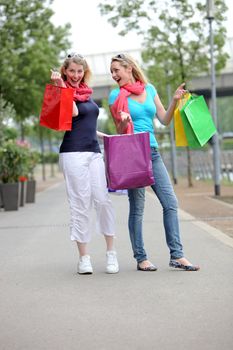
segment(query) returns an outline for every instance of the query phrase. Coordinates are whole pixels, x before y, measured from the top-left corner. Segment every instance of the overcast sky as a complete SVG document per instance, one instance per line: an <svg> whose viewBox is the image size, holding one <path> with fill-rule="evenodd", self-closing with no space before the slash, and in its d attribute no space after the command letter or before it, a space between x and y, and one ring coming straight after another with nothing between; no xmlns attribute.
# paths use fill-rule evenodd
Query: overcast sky
<svg viewBox="0 0 233 350"><path fill-rule="evenodd" d="M72 26L71 33L71 39L73 43L73 47L71 49L77 52L84 54L107 52L130 49L135 49L140 48L140 41L136 34L132 34L122 37L117 34L117 29L112 27L107 21L106 15L101 17L100 12L97 6L101 1L99 0L54 0L52 7L55 13L53 19L55 25L62 25L69 22ZM226 26L228 33L228 37L233 37L233 0L225 0L229 10L227 15L228 19Z"/></svg>

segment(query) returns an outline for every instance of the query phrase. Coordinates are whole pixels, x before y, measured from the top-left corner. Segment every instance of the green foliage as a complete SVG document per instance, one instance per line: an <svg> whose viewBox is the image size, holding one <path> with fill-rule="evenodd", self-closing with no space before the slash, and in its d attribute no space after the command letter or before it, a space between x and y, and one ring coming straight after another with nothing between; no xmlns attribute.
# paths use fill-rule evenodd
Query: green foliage
<svg viewBox="0 0 233 350"><path fill-rule="evenodd" d="M99 6L100 10L103 15L110 15L108 21L115 27L119 26L123 22L122 28L120 32L121 35L125 35L132 30L137 30L141 34L144 32L142 28L143 28L144 19L149 21L152 20L156 12L155 1L133 0L117 0L113 1L105 0L100 3Z"/></svg>
<svg viewBox="0 0 233 350"><path fill-rule="evenodd" d="M1 148L0 149L0 180L4 183L10 182L15 183L13 182L18 182L18 179L21 174L22 167L21 166L21 151L17 146L15 142L11 141L8 142L4 144L3 144Z"/></svg>
<svg viewBox="0 0 233 350"><path fill-rule="evenodd" d="M1 34L0 39L0 64L1 68L0 85L0 91L5 101L9 102L13 105L17 115L17 120L23 120L31 115L38 115L40 110L45 83L49 81L49 69L54 66L59 66L59 54L70 46L68 39L70 24L63 27L56 27L51 23L51 19L53 12L49 7L52 1L42 0L7 0L0 3L1 20L0 23Z"/></svg>
<svg viewBox="0 0 233 350"><path fill-rule="evenodd" d="M4 127L3 132L4 136L4 140L6 141L11 140L16 140L18 136L18 132L16 128L12 127Z"/></svg>
<svg viewBox="0 0 233 350"><path fill-rule="evenodd" d="M59 154L54 152L46 152L44 155L44 160L43 158L44 163L50 164L54 164L58 163L59 158Z"/></svg>
<svg viewBox="0 0 233 350"><path fill-rule="evenodd" d="M208 72L210 63L209 54L209 28L206 16L206 2L199 3L191 2L187 0L173 0L169 5L165 2L160 8L160 21L159 25L150 27L145 38L145 49L143 53L143 57L149 68L154 69L154 77L153 82L155 81L158 70L163 76L163 80L169 82L174 88L182 82L190 81L194 77L204 72ZM222 24L226 10L225 1L218 1L215 5L216 10L215 27L215 47L214 47L216 63L216 69L220 69L224 67L228 56L223 51L226 31Z"/></svg>
<svg viewBox="0 0 233 350"><path fill-rule="evenodd" d="M39 153L35 151L30 149L26 143L21 143L11 140L7 140L9 141L4 142L0 148L0 180L4 183L13 183L18 182L21 177L32 179L33 177L33 172L35 167L39 160Z"/></svg>
<svg viewBox="0 0 233 350"><path fill-rule="evenodd" d="M2 144L4 140L8 138L8 133L7 122L15 117L15 112L13 106L9 103L4 100L1 94L0 95L0 145ZM13 133L11 136L14 138Z"/></svg>
<svg viewBox="0 0 233 350"><path fill-rule="evenodd" d="M111 2L111 7L108 0L104 0L99 6L102 14L107 15L112 25L121 27L123 22L124 29L119 32L124 35L133 30L142 35L144 39L142 57L146 64L147 74L151 82L159 88L159 92L163 100L167 99L166 85L169 83L173 90L181 83L190 81L194 77L209 70L210 59L209 56L209 26L206 17L206 0L195 1L183 0L162 1L160 2L148 0L142 1L137 0L133 1L117 0ZM225 65L228 55L222 51L225 42L226 30L224 26L225 14L227 9L224 0L215 0L215 7L214 32L214 50L217 70L222 69Z"/></svg>
<svg viewBox="0 0 233 350"><path fill-rule="evenodd" d="M29 180L33 180L34 178L34 170L38 163L39 163L40 159L40 154L39 152L35 150L30 149L28 150L27 167L27 171L26 176Z"/></svg>

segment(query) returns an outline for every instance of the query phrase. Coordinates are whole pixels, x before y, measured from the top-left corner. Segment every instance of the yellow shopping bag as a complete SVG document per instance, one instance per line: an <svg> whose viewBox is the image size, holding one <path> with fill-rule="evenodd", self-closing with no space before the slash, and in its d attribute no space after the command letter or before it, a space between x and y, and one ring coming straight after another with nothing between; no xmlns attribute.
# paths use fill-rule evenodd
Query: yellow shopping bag
<svg viewBox="0 0 233 350"><path fill-rule="evenodd" d="M175 138L176 146L179 147L184 147L188 146L188 144L184 128L183 123L181 117L180 110L186 103L191 97L191 93L187 93L183 95L183 98L178 101L177 104L176 108L174 112L174 120Z"/></svg>

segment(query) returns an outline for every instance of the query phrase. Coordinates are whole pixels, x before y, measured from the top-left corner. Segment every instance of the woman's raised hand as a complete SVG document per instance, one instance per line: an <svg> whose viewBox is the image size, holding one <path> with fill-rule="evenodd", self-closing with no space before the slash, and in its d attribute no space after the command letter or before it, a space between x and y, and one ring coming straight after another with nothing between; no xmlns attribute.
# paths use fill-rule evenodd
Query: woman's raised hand
<svg viewBox="0 0 233 350"><path fill-rule="evenodd" d="M185 83L182 83L176 90L173 97L176 101L177 100L181 99L184 94L187 93L187 90L185 90Z"/></svg>
<svg viewBox="0 0 233 350"><path fill-rule="evenodd" d="M51 80L55 85L59 86L66 87L66 86L62 78L60 73L57 71L55 71L51 69L50 72L51 70Z"/></svg>

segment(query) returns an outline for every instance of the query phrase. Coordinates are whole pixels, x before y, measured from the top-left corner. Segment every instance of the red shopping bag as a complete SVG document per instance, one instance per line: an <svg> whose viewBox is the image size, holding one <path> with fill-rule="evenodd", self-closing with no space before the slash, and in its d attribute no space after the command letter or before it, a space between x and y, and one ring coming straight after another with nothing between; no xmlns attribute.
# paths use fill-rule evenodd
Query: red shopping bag
<svg viewBox="0 0 233 350"><path fill-rule="evenodd" d="M141 132L143 133L118 135L108 136L104 136L104 154L108 187L113 190L122 189L128 189L148 186L155 183L152 170L152 165L150 145L149 134L148 132Z"/></svg>
<svg viewBox="0 0 233 350"><path fill-rule="evenodd" d="M47 84L45 89L44 96L40 118L40 125L41 125L54 130L61 131L71 130L72 126L73 97L74 89L55 86L56 85Z"/></svg>

